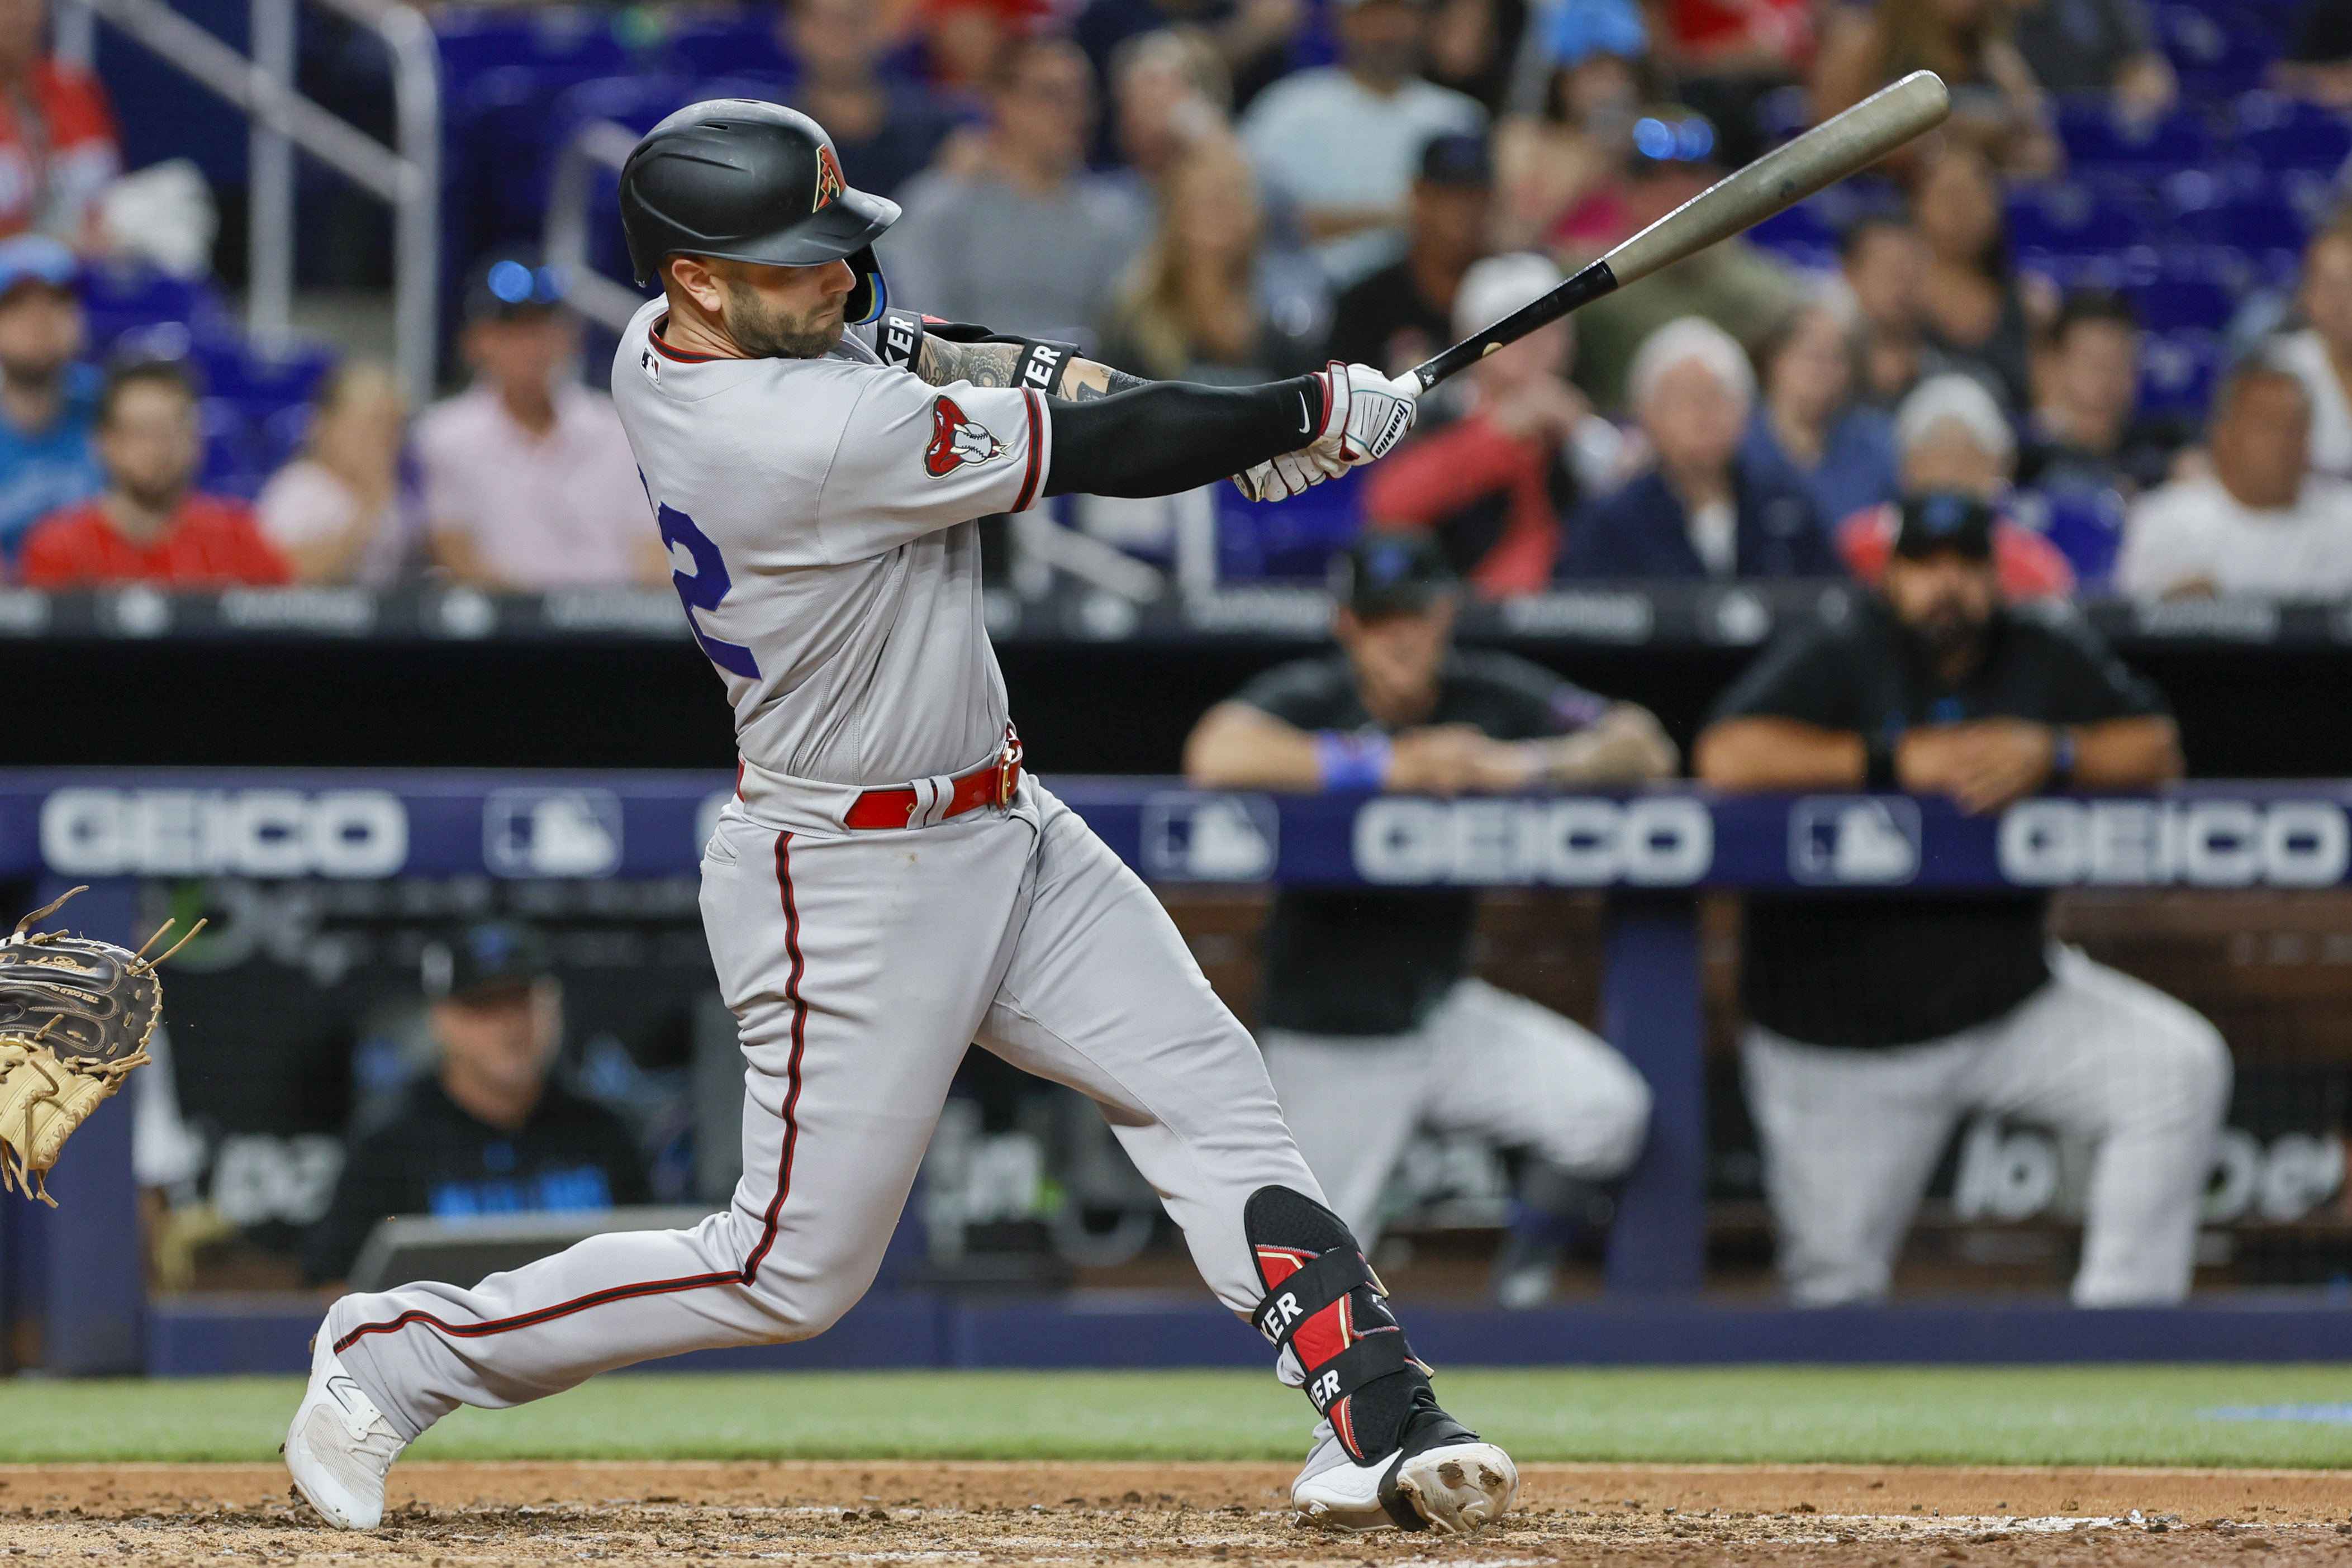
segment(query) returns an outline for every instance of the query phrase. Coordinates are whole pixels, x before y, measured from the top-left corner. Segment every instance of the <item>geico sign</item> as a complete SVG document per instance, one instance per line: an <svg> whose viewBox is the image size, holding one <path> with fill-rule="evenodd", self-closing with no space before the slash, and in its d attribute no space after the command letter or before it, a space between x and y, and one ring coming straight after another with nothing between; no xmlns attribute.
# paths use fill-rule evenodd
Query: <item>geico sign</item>
<svg viewBox="0 0 2352 1568"><path fill-rule="evenodd" d="M41 807L40 834L43 858L52 872L78 876L230 874L255 877L375 878L395 874L406 860L408 836L404 808L396 795L374 789L341 791L122 789L85 787L61 789L48 795Z"/></svg>
<svg viewBox="0 0 2352 1568"><path fill-rule="evenodd" d="M2344 808L2329 801L2090 801L2039 798L2011 807L2000 819L1998 838L1999 867L2007 880L2034 887L2074 884L2244 886L2259 883L2292 887L2329 886L2344 879L2352 841Z"/></svg>
<svg viewBox="0 0 2352 1568"><path fill-rule="evenodd" d="M1664 797L1622 802L1600 798L1436 800L1402 797L1373 800L1361 808L1354 820L1352 847L1356 869L1369 882L1396 885L1547 883L1573 886L1608 885L1682 886L1699 881L1713 863L1713 822L1704 804L1689 798Z"/></svg>

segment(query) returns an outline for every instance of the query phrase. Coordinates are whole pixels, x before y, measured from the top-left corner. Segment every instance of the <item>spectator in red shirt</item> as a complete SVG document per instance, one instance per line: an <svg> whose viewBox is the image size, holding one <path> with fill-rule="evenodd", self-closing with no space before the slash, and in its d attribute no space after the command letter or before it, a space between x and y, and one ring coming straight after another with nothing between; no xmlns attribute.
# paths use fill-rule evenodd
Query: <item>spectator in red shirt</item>
<svg viewBox="0 0 2352 1568"><path fill-rule="evenodd" d="M1424 528L1435 535L1455 569L1487 598L1533 593L1548 588L1560 547L1561 519L1582 502L1612 488L1624 478L1625 440L1567 379L1573 351L1572 324L1562 319L1479 361L1467 374L1475 396L1466 416L1411 442L1367 479L1363 503L1370 526ZM1562 279L1559 268L1546 257L1522 253L1484 258L1467 268L1457 293L1454 323L1456 338L1469 336L1551 290Z"/></svg>
<svg viewBox="0 0 2352 1568"><path fill-rule="evenodd" d="M56 589L140 581L184 587L283 584L291 577L287 563L266 540L249 505L236 499L191 492L203 454L194 388L182 370L170 363L150 362L119 369L110 375L97 403L97 446L109 485L100 496L50 514L32 529L22 559L22 579L29 586Z"/></svg>
<svg viewBox="0 0 2352 1568"><path fill-rule="evenodd" d="M33 229L86 251L104 248L99 214L103 191L122 173L120 138L104 89L93 74L47 56L44 35L47 9L41 0L0 0L0 237Z"/></svg>

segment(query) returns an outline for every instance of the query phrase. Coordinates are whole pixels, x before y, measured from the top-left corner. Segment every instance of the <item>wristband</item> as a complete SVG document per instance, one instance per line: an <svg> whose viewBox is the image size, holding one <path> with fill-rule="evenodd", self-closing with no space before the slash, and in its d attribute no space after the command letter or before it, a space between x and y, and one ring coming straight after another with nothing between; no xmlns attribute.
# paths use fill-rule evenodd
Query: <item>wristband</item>
<svg viewBox="0 0 2352 1568"><path fill-rule="evenodd" d="M1865 738L1865 787L1874 792L1894 792L1900 788L1894 748L1901 731L1883 731Z"/></svg>
<svg viewBox="0 0 2352 1568"><path fill-rule="evenodd" d="M1314 741L1318 768L1323 788L1332 791L1376 791L1382 786L1392 746L1386 736L1376 734L1359 736L1333 731L1317 731Z"/></svg>
<svg viewBox="0 0 2352 1568"><path fill-rule="evenodd" d="M2077 741L2073 730L2063 726L2053 726L2053 741L2048 784L2063 786L2071 784L2077 760Z"/></svg>
<svg viewBox="0 0 2352 1568"><path fill-rule="evenodd" d="M885 365L912 370L926 332L927 321L920 313L893 307L885 310L875 329L875 348L877 356Z"/></svg>
<svg viewBox="0 0 2352 1568"><path fill-rule="evenodd" d="M1013 384L1050 396L1059 396L1064 373L1078 353L1073 345L1039 341L1024 342L1017 363Z"/></svg>

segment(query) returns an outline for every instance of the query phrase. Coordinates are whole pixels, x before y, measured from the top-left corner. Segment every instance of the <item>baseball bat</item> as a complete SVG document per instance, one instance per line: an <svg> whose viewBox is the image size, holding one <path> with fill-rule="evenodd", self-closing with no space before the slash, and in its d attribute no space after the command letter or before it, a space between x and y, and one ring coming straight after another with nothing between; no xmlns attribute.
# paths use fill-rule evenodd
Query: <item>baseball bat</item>
<svg viewBox="0 0 2352 1568"><path fill-rule="evenodd" d="M1549 292L1478 333L1441 352L1409 373L1423 393L1495 351L1560 318L1569 312L1773 216L1841 178L1864 169L1945 119L1950 107L1947 85L1932 71L1918 69L1715 184L1626 240Z"/></svg>

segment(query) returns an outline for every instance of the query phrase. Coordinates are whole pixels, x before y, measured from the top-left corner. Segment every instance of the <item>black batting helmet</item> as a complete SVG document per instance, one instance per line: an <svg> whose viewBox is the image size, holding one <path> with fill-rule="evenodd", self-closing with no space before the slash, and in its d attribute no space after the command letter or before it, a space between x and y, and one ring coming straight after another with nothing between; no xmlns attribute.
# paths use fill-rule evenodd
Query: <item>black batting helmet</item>
<svg viewBox="0 0 2352 1568"><path fill-rule="evenodd" d="M754 100L725 99L697 103L667 117L635 145L620 174L619 199L632 266L640 286L651 280L667 257L678 254L786 266L810 266L844 258L859 277L845 310L851 323L877 318L887 300L872 242L901 215L897 204L851 188L843 177L832 139L815 121L790 108Z"/></svg>

